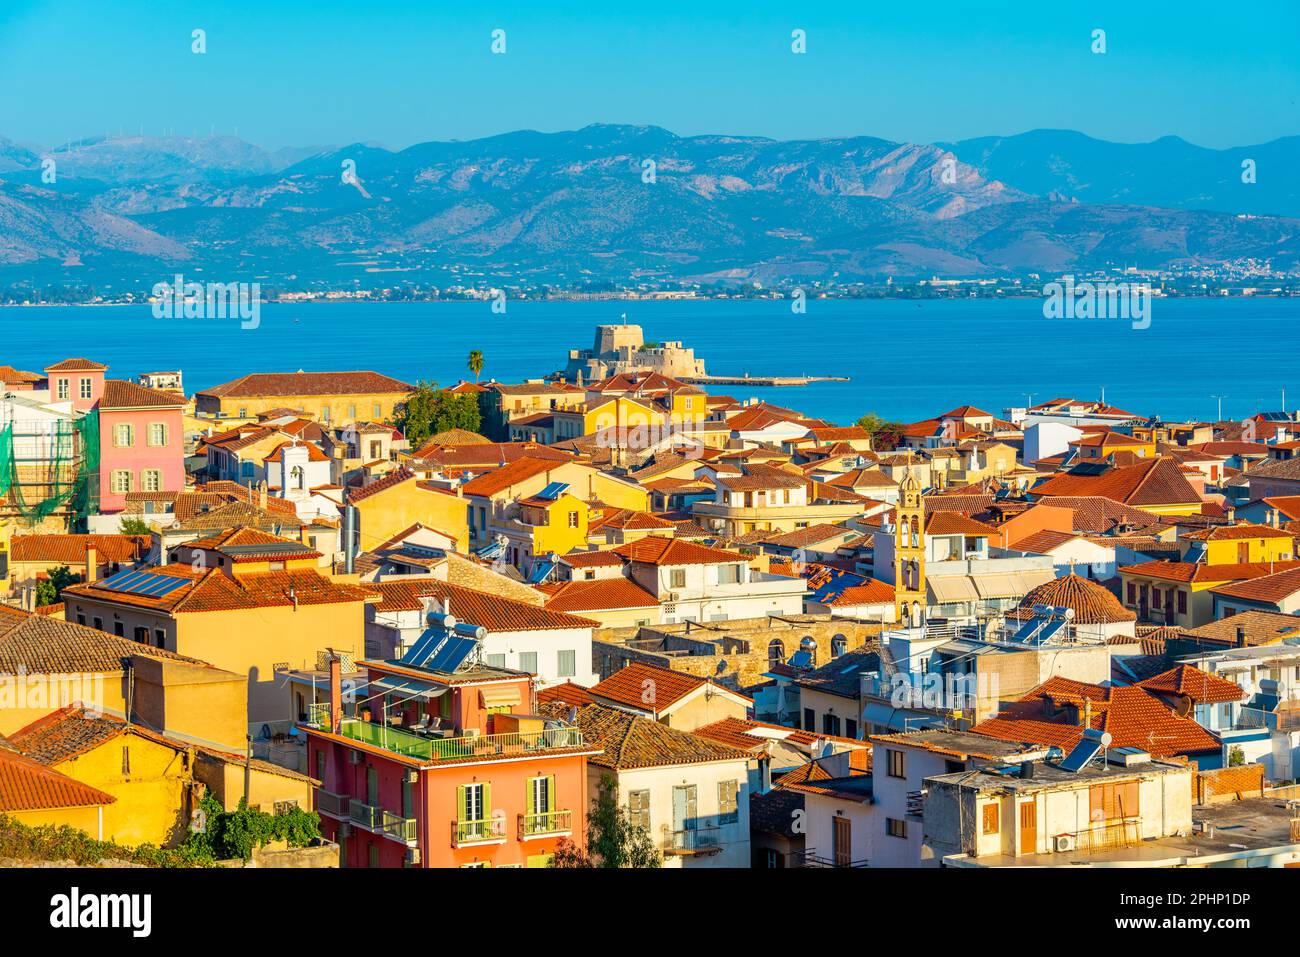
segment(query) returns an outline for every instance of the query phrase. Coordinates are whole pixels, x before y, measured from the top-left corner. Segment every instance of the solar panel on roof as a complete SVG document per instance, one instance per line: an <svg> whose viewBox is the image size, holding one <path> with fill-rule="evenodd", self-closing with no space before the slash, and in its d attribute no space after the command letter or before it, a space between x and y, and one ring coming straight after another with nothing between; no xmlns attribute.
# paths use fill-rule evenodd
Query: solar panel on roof
<svg viewBox="0 0 1300 957"><path fill-rule="evenodd" d="M1080 740L1061 763L1062 769L1076 773L1080 771L1096 758L1109 739L1093 729L1086 729Z"/></svg>
<svg viewBox="0 0 1300 957"><path fill-rule="evenodd" d="M549 484L538 493L537 497L541 499L554 500L564 493L570 487L569 483L558 482L554 482Z"/></svg>
<svg viewBox="0 0 1300 957"><path fill-rule="evenodd" d="M1030 639L1034 644L1041 645L1047 644L1052 638L1066 626L1067 622L1063 619L1055 619L1048 622Z"/></svg>
<svg viewBox="0 0 1300 957"><path fill-rule="evenodd" d="M124 571L103 580L98 587L129 594L136 594L148 597L162 597L174 590L188 584L188 579L171 576L167 576L141 571Z"/></svg>
<svg viewBox="0 0 1300 957"><path fill-rule="evenodd" d="M432 655L441 641L446 637L446 631L440 628L431 628L424 631L399 660L403 664L419 666Z"/></svg>
<svg viewBox="0 0 1300 957"><path fill-rule="evenodd" d="M528 580L530 584L539 584L545 582L554 570L556 566L554 562L539 562L533 567Z"/></svg>
<svg viewBox="0 0 1300 957"><path fill-rule="evenodd" d="M424 666L432 670L448 673L454 672L460 665L464 663L477 646L477 641L471 638L458 637L453 635L448 639L428 661Z"/></svg>

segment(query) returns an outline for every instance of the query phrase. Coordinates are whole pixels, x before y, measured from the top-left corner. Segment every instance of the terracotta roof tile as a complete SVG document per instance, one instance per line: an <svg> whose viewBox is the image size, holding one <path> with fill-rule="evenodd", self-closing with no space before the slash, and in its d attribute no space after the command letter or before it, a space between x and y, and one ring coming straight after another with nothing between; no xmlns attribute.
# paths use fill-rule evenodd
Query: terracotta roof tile
<svg viewBox="0 0 1300 957"><path fill-rule="evenodd" d="M105 806L115 802L116 798L102 791L68 777L16 751L0 747L0 812L15 812L59 808Z"/></svg>
<svg viewBox="0 0 1300 957"><path fill-rule="evenodd" d="M1149 691L1190 697L1196 703L1219 703L1240 701L1247 693L1235 683L1186 664L1181 664L1173 668L1139 682L1139 686Z"/></svg>
<svg viewBox="0 0 1300 957"><path fill-rule="evenodd" d="M722 761L748 761L752 757L747 751L731 748L704 737L674 729L653 720L623 711L594 704L581 708L575 722L582 729L585 740L603 748L603 753L589 758L590 764L617 769L625 769Z"/></svg>
<svg viewBox="0 0 1300 957"><path fill-rule="evenodd" d="M99 561L124 563L134 563L144 558L150 549L151 540L149 536L109 534L69 534L68 533L15 535L10 542L10 560L20 562L49 562L66 565L84 563L88 546L95 548Z"/></svg>
<svg viewBox="0 0 1300 957"><path fill-rule="evenodd" d="M363 371L271 373L255 373L200 391L199 395L254 398L304 395L337 396L365 394L405 394L414 391L414 386L375 372Z"/></svg>

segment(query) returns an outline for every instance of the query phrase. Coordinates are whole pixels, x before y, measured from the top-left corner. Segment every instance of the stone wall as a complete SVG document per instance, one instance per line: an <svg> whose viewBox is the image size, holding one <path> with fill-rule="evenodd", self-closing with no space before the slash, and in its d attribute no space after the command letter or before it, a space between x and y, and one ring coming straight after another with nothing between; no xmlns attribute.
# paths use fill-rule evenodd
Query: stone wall
<svg viewBox="0 0 1300 957"><path fill-rule="evenodd" d="M689 623L598 630L593 637L593 668L602 680L630 664L636 662L717 680L722 685L740 690L763 682L770 665L769 647L773 641L781 642L780 660L789 661L806 637L817 643L817 663L831 661L835 636L843 636L847 650L854 650L879 635L881 625L820 614L746 619L703 624Z"/></svg>

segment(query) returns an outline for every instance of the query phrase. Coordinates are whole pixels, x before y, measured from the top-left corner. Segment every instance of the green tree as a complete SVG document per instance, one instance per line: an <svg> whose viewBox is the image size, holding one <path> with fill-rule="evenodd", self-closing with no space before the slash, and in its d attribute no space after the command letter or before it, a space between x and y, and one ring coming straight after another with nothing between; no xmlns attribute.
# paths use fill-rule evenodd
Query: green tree
<svg viewBox="0 0 1300 957"><path fill-rule="evenodd" d="M868 432L872 439L872 448L877 449L894 449L901 441L905 426L901 423L887 420L874 412L870 412L858 419L855 424Z"/></svg>
<svg viewBox="0 0 1300 957"><path fill-rule="evenodd" d="M69 585L80 582L82 577L71 572L67 565L47 569L47 579L38 581L36 589L36 606L41 607L59 602L62 590Z"/></svg>
<svg viewBox="0 0 1300 957"><path fill-rule="evenodd" d="M403 432L413 449L417 449L436 433L455 428L478 432L480 428L481 419L477 395L473 393L451 394L441 389L433 381L421 381L408 399L397 406L392 424Z"/></svg>
<svg viewBox="0 0 1300 957"><path fill-rule="evenodd" d="M131 516L133 517L124 517L121 521L119 527L119 534L128 535L148 535L152 532L149 526L142 518Z"/></svg>
<svg viewBox="0 0 1300 957"><path fill-rule="evenodd" d="M588 821L586 851L567 839L558 844L550 865L555 868L657 868L661 866L661 858L646 828L632 824L627 810L619 805L617 786L613 775L605 774L601 779Z"/></svg>
<svg viewBox="0 0 1300 957"><path fill-rule="evenodd" d="M481 350L475 349L469 352L467 365L469 370L474 374L476 384L478 381L484 365L484 357Z"/></svg>

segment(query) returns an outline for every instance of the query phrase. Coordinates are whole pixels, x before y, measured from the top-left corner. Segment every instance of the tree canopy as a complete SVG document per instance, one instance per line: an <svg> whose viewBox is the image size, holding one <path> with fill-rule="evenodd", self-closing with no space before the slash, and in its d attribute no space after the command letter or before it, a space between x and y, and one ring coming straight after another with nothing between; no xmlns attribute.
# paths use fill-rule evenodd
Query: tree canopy
<svg viewBox="0 0 1300 957"><path fill-rule="evenodd" d="M413 449L418 448L433 435L446 430L458 428L476 432L480 431L481 419L477 395L473 393L451 394L431 381L421 381L408 399L397 406L392 424L402 431Z"/></svg>
<svg viewBox="0 0 1300 957"><path fill-rule="evenodd" d="M602 777L588 820L586 851L568 839L561 841L554 854L551 866L557 868L657 868L661 866L661 857L646 829L631 822L627 809L619 805L616 782L612 775L607 774Z"/></svg>

